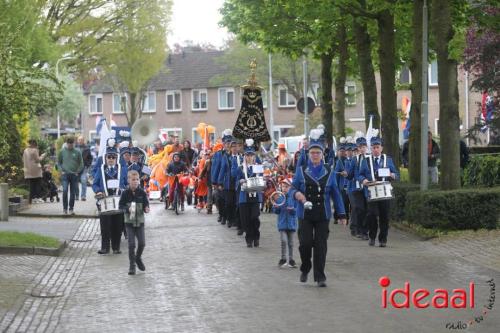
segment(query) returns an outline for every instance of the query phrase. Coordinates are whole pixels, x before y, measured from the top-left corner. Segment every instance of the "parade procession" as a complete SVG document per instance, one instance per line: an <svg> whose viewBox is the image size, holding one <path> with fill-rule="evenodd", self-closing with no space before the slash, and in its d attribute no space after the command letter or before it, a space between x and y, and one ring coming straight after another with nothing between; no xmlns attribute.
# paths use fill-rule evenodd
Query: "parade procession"
<svg viewBox="0 0 500 333"><path fill-rule="evenodd" d="M367 245L383 247L387 246L390 204L393 194L391 182L399 181L399 172L390 156L383 154L383 140L378 136L379 130L370 128L368 138L359 130L354 137L341 137L338 147L329 146L322 123L312 130L298 149L298 157L295 161L287 152L284 144L278 144L276 150L266 126L262 97L262 89L256 81L256 61L250 63L251 75L243 88L241 108L233 129L224 129L217 139L212 125L200 123L196 129L203 141L200 151L193 150L187 140L182 144L175 135L158 150L153 144L161 137L155 123L145 118L137 120L131 128L113 127L108 131L105 118L101 120L100 138L103 145L93 169L93 189L99 214L102 244L97 254L121 254L120 241L122 236L128 239L129 267L128 275L136 275L136 266L143 272L145 267L141 256L145 246L144 224L151 202L162 202L166 210L172 210L172 217L182 214L189 205L200 214L214 215L219 224L236 230L236 236L244 238L247 248L260 247L260 214L276 214L276 223L281 244L281 253L278 264L280 268L298 267L293 257L295 231L298 235L300 259L300 281L305 283L312 268L315 282L320 287L327 287L325 269L330 221L346 226L345 230L356 240L368 241ZM136 253L135 237L139 243Z"/></svg>
<svg viewBox="0 0 500 333"><path fill-rule="evenodd" d="M104 333L108 332L157 333L439 333L444 332L499 333L500 317L496 285L500 277L500 0L41 0L0 0L0 333Z"/></svg>

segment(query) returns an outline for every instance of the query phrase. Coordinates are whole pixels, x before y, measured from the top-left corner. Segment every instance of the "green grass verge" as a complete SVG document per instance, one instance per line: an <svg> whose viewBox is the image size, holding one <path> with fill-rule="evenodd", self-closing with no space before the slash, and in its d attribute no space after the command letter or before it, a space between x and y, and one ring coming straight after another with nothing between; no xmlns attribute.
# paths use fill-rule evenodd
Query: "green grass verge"
<svg viewBox="0 0 500 333"><path fill-rule="evenodd" d="M28 232L26 233L6 231L0 231L0 246L6 246L29 247L39 247L58 248L61 243L58 239L52 237L44 236L37 234Z"/></svg>
<svg viewBox="0 0 500 333"><path fill-rule="evenodd" d="M500 229L496 229L490 230L482 228L475 230L447 230L436 228L426 228L420 225L416 224L412 224L405 221L400 222L392 222L391 225L397 228L402 230L413 234L424 239L431 239L435 238L448 239L458 238L470 236L470 237L487 234L490 235L500 235Z"/></svg>

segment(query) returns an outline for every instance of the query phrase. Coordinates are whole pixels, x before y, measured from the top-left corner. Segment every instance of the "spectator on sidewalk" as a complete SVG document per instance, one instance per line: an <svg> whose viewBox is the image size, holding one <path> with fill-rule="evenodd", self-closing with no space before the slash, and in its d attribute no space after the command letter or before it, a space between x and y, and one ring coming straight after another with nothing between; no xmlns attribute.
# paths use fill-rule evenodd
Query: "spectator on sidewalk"
<svg viewBox="0 0 500 333"><path fill-rule="evenodd" d="M74 215L74 205L76 189L78 185L78 177L84 166L82 156L79 150L75 149L74 144L74 139L70 137L66 139L66 147L62 148L58 155L58 166L61 171L61 179L63 187L63 211L66 216L68 213L68 204L69 206L69 214ZM68 201L68 187L69 189L69 204Z"/></svg>
<svg viewBox="0 0 500 333"><path fill-rule="evenodd" d="M440 154L440 149L437 143L433 140L431 131L428 131L428 168L429 178L432 184L438 184L438 174L437 159L439 158Z"/></svg>
<svg viewBox="0 0 500 333"><path fill-rule="evenodd" d="M30 191L29 196L29 204L33 203L40 203L44 201L41 198L41 191L42 169L41 162L44 158L46 154L39 155L39 151L37 141L33 139L29 139L29 146L24 150L23 155L24 177L28 181Z"/></svg>
<svg viewBox="0 0 500 333"><path fill-rule="evenodd" d="M78 200L81 193L81 200L84 201L86 200L87 185L88 177L88 173L93 161L93 159L90 148L85 144L85 140L83 136L79 136L77 140L77 144L75 146L76 149L79 150L82 156L84 168L81 172L78 177L78 181L80 182L81 186L81 191L79 190L79 186L76 187L75 200Z"/></svg>

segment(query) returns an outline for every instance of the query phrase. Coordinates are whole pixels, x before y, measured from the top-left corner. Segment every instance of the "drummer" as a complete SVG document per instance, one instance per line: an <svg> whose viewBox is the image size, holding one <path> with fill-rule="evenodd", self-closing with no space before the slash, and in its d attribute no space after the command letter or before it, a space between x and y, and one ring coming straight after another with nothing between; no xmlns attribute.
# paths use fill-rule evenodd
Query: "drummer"
<svg viewBox="0 0 500 333"><path fill-rule="evenodd" d="M112 146L107 146L104 158L105 164L100 166L100 168L95 172L93 185L92 188L97 197L119 196L120 192L126 188L127 182L127 167L117 163L118 155L118 150L114 147L114 140L108 144L113 144ZM100 254L108 254L110 251L110 242L114 254L120 254L120 241L123 228L124 217L123 212L117 210L117 214L105 215L99 215L102 241L101 248L98 252Z"/></svg>
<svg viewBox="0 0 500 333"><path fill-rule="evenodd" d="M256 156L253 139L245 139L244 161L240 167L237 163L232 163L231 176L235 178L237 190L239 194L238 202L239 206L240 220L245 234L245 238L248 248L259 247L260 233L259 229L260 227L260 203L262 203L262 192L248 192L242 190L241 185L245 183L247 178L262 176L262 174L258 174L254 172L256 160Z"/></svg>
<svg viewBox="0 0 500 333"><path fill-rule="evenodd" d="M369 158L365 158L362 162L357 180L366 187L370 182L377 181L390 181L399 179L399 171L395 166L391 157L382 153L383 147L381 138L377 137L372 137L370 141L372 154ZM366 218L368 229L369 245L374 247L378 229L380 229L378 237L380 247L386 247L387 242L390 205L390 200L382 200L378 201L368 201L367 206L367 214ZM366 197L369 193L365 191Z"/></svg>

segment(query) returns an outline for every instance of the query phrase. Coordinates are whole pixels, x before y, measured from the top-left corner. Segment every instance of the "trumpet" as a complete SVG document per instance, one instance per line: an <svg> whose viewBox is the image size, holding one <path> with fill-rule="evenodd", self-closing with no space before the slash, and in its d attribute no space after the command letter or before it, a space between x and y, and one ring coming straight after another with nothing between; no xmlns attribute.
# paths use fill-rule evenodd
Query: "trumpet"
<svg viewBox="0 0 500 333"><path fill-rule="evenodd" d="M283 192L276 190L278 191L274 191L270 196L269 199L273 205L279 207L285 204L286 200L286 197Z"/></svg>

